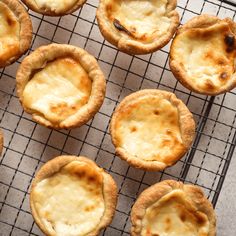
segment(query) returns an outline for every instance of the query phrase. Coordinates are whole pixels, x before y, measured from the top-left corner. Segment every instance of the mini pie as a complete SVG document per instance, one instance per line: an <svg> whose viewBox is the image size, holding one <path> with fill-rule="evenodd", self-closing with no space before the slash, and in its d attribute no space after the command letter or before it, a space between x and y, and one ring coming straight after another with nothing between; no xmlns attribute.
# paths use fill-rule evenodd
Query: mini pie
<svg viewBox="0 0 236 236"><path fill-rule="evenodd" d="M213 208L211 204L204 195L203 191L199 187L192 185L188 185L172 180L166 180L152 186L145 190L139 197L132 208L131 217L132 227L131 232L131 236L206 236L216 236L216 217Z"/></svg>
<svg viewBox="0 0 236 236"><path fill-rule="evenodd" d="M95 58L82 49L74 46L68 45L51 44L47 46L43 46L35 50L34 52L24 59L18 70L16 78L18 95L25 111L32 114L34 120L45 126L59 129L66 128L78 127L85 123L94 116L99 109L103 102L105 94L105 81L104 76Z"/></svg>
<svg viewBox="0 0 236 236"><path fill-rule="evenodd" d="M135 0L101 0L97 10L97 17L99 28L105 39L115 46L120 50L129 54L145 54L156 51L166 45L170 40L174 34L179 24L179 16L176 10L176 0L141 0L143 1Z"/></svg>
<svg viewBox="0 0 236 236"><path fill-rule="evenodd" d="M86 1L87 0L22 0L30 9L38 13L39 13L50 16L60 16L72 13L73 12L80 8Z"/></svg>
<svg viewBox="0 0 236 236"><path fill-rule="evenodd" d="M44 233L49 236L69 235L80 236L95 236L99 234L100 230L107 226L111 221L113 217L117 200L117 188L113 178L102 169L97 166L94 162L84 157L68 156L59 156L48 162L39 170L32 184L30 195L30 204L33 216L37 224Z"/></svg>
<svg viewBox="0 0 236 236"><path fill-rule="evenodd" d="M176 98L176 96L172 93L156 89L146 89L134 93L126 97L117 108L112 117L110 128L111 137L116 150L117 155L128 162L131 165L135 167L147 170L162 170L176 163L186 152L189 148L194 137L195 129L195 123L191 113L182 101Z"/></svg>
<svg viewBox="0 0 236 236"><path fill-rule="evenodd" d="M14 62L28 50L30 46L32 37L32 24L29 16L27 12L23 6L16 0L2 0L0 3L0 49L1 47L0 54L0 68L7 66Z"/></svg>
<svg viewBox="0 0 236 236"><path fill-rule="evenodd" d="M236 24L231 19L227 18L222 20L214 16L206 15L194 17L179 29L172 43L170 53L170 68L177 79L187 88L198 93L209 95L215 95L223 93L233 89L236 85L235 63L236 53Z"/></svg>

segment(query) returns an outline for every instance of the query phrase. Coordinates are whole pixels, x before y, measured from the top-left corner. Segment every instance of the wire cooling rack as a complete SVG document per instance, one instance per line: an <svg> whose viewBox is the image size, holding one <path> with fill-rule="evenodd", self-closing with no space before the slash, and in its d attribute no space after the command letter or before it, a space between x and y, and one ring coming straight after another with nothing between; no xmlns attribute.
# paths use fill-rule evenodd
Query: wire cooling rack
<svg viewBox="0 0 236 236"><path fill-rule="evenodd" d="M129 235L130 225L129 216L131 207L140 192L150 185L165 179L175 179L201 186L210 200L215 206L234 151L236 139L236 90L217 97L209 97L193 93L181 86L174 78L168 66L168 59L169 45L156 53L143 56L130 56L119 51L103 39L99 31L95 17L98 0L89 0L82 8L73 14L58 18L47 17L29 11L33 22L34 34L31 51L41 45L48 44L52 42L72 44L84 48L98 59L99 63L107 78L107 89L105 101L100 111L92 120L82 127L68 131L64 130L58 131L45 128L33 122L30 116L23 112L15 93L15 74L20 62L14 64L0 71L0 124L5 136L4 149L0 163L0 235L4 236L11 235L43 235L34 222L31 215L29 205L29 191L32 178L43 163L58 155L67 154L84 155L94 160L114 177L119 187L119 197L115 216L111 225L103 231L101 235L112 236ZM193 114L197 124L197 135L192 147L185 157L174 166L162 172L146 172L132 168L115 156L108 129L110 118L116 106L126 95L143 88L157 88L172 91L185 102ZM182 23L195 16L202 13L207 13L224 17L235 17L235 7L221 1L213 0L178 0L178 9Z"/></svg>

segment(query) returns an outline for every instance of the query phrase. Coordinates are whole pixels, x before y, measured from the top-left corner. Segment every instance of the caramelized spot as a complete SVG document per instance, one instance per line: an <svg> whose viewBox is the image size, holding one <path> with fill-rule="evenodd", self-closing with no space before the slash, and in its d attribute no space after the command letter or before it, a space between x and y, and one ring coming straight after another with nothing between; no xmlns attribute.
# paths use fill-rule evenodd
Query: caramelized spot
<svg viewBox="0 0 236 236"><path fill-rule="evenodd" d="M165 227L165 231L169 231L171 228L171 220L168 216L165 221L166 226Z"/></svg>
<svg viewBox="0 0 236 236"><path fill-rule="evenodd" d="M113 25L116 26L114 27L120 31L122 31L126 33L131 36L132 35L130 31L125 28L118 19L114 19L113 21Z"/></svg>
<svg viewBox="0 0 236 236"><path fill-rule="evenodd" d="M202 214L196 214L196 219L198 224L201 225L205 224L206 220Z"/></svg>
<svg viewBox="0 0 236 236"><path fill-rule="evenodd" d="M6 20L9 26L14 26L16 22L15 21L11 19L11 17L7 15L6 18Z"/></svg>
<svg viewBox="0 0 236 236"><path fill-rule="evenodd" d="M134 126L130 128L131 133L132 132L136 132L137 131L137 127Z"/></svg>
<svg viewBox="0 0 236 236"><path fill-rule="evenodd" d="M225 60L224 60L220 58L219 57L217 63L220 65L225 65L226 64Z"/></svg>
<svg viewBox="0 0 236 236"><path fill-rule="evenodd" d="M172 131L168 129L166 131L167 136L168 135L172 135Z"/></svg>
<svg viewBox="0 0 236 236"><path fill-rule="evenodd" d="M215 89L215 85L213 84L211 80L206 80L205 87L206 89L210 90L214 90Z"/></svg>
<svg viewBox="0 0 236 236"><path fill-rule="evenodd" d="M79 172L74 172L74 173L78 178L82 178L85 177L86 174L85 171L77 171Z"/></svg>
<svg viewBox="0 0 236 236"><path fill-rule="evenodd" d="M162 142L162 147L169 146L171 142L169 139L163 139Z"/></svg>
<svg viewBox="0 0 236 236"><path fill-rule="evenodd" d="M156 111L155 109L153 113L156 115L159 115L160 113L160 112L157 108Z"/></svg>
<svg viewBox="0 0 236 236"><path fill-rule="evenodd" d="M224 39L224 41L227 47L226 46L226 51L229 53L233 51L234 49L235 42L235 38L234 35L230 34L231 35L226 35Z"/></svg>
<svg viewBox="0 0 236 236"><path fill-rule="evenodd" d="M226 72L222 72L220 75L220 79L224 80L228 78L228 74Z"/></svg>
<svg viewBox="0 0 236 236"><path fill-rule="evenodd" d="M112 8L112 4L107 4L106 7L107 12L108 11L112 11L113 7Z"/></svg>
<svg viewBox="0 0 236 236"><path fill-rule="evenodd" d="M185 222L186 220L186 214L183 213L185 212L181 212L180 214L180 218L182 222Z"/></svg>
<svg viewBox="0 0 236 236"><path fill-rule="evenodd" d="M95 177L91 176L87 179L91 182L95 182L96 181Z"/></svg>

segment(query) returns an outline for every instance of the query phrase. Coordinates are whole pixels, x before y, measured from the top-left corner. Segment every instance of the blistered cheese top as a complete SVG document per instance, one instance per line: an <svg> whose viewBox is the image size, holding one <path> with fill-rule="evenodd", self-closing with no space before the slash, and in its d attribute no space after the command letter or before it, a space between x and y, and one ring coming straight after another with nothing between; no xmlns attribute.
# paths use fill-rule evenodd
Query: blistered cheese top
<svg viewBox="0 0 236 236"><path fill-rule="evenodd" d="M36 185L32 192L33 204L39 218L41 222L51 235L62 236L81 236L86 235L97 227L100 222L102 216L103 216L105 207L103 195L103 178L102 173L92 167L88 164L82 162L74 161L61 168L61 170L50 177L43 180Z"/></svg>
<svg viewBox="0 0 236 236"><path fill-rule="evenodd" d="M161 236L208 236L209 232L210 226L208 218L204 213L199 211L191 206L191 203L187 200L183 191L181 190L175 190L170 193L166 195L154 204L147 208L145 215L142 222L142 227L141 236L152 236L156 235Z"/></svg>
<svg viewBox="0 0 236 236"><path fill-rule="evenodd" d="M108 16L113 24L114 20L118 20L122 26L130 32L129 36L133 37L134 39L139 40L146 42L152 41L158 36L160 36L168 30L171 24L171 19L166 16L166 7L169 0L141 0L143 1L135 0L114 0L116 1L107 0L107 6Z"/></svg>
<svg viewBox="0 0 236 236"><path fill-rule="evenodd" d="M87 73L78 62L71 58L61 58L51 62L47 63L47 65L42 69L34 74L32 79L28 82L23 92L23 105L35 113L40 115L44 117L48 120L55 124L60 122L64 120L68 117L74 114L84 105L88 102L90 95L92 86L92 82Z"/></svg>
<svg viewBox="0 0 236 236"><path fill-rule="evenodd" d="M179 154L183 152L183 147L179 122L179 113L177 107L172 104L169 100L157 96L141 97L128 105L120 111L119 111L115 125L115 136L118 142L117 146L123 148L130 154L140 159L147 161L159 161L167 164L173 162L173 159L178 158Z"/></svg>
<svg viewBox="0 0 236 236"><path fill-rule="evenodd" d="M20 32L20 24L17 18L11 10L4 3L0 2L0 64L4 64L6 61L12 57L16 56L19 52L20 48L19 38Z"/></svg>
<svg viewBox="0 0 236 236"><path fill-rule="evenodd" d="M233 36L229 29L228 25L225 23L221 23L216 27L212 27L205 29L191 29L179 34L176 38L172 47L174 60L176 60L185 71L190 84L198 89L209 91L213 91L219 89L229 81L231 77L235 70L234 60L235 56L235 50L233 45L230 46L231 43L235 41Z"/></svg>
<svg viewBox="0 0 236 236"><path fill-rule="evenodd" d="M39 8L43 10L48 10L52 11L56 13L64 12L69 10L79 1L77 0L34 0L38 7Z"/></svg>

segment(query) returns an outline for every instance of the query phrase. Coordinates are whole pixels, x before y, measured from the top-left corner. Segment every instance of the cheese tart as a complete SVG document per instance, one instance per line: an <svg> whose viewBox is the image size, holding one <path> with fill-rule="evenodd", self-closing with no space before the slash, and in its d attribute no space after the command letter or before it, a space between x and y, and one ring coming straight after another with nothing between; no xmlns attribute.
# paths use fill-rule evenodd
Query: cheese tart
<svg viewBox="0 0 236 236"><path fill-rule="evenodd" d="M203 191L199 187L172 180L166 180L151 186L141 193L134 205L131 212L131 221L132 223L131 236L162 236L166 235L171 236L216 236L216 217L213 208L211 204L204 195Z"/></svg>
<svg viewBox="0 0 236 236"><path fill-rule="evenodd" d="M100 1L97 11L97 18L99 27L102 34L107 41L114 45L120 50L129 54L147 54L156 51L166 45L170 40L174 34L179 24L179 16L176 10L176 0L101 0Z"/></svg>
<svg viewBox="0 0 236 236"><path fill-rule="evenodd" d="M195 92L208 95L215 95L224 93L236 87L235 63L236 53L236 44L235 40L236 32L236 25L230 18L220 19L214 16L208 15L202 15L194 18L187 22L186 24L179 28L172 43L170 53L170 68L177 79L187 88Z"/></svg>
<svg viewBox="0 0 236 236"><path fill-rule="evenodd" d="M60 16L72 13L73 12L80 8L86 1L87 0L22 0L30 9L38 13L50 16Z"/></svg>
<svg viewBox="0 0 236 236"><path fill-rule="evenodd" d="M1 47L0 54L0 68L7 66L14 62L26 52L29 48L31 43L32 37L32 24L29 16L27 12L23 6L22 6L18 0L1 0L0 3L0 49Z"/></svg>
<svg viewBox="0 0 236 236"><path fill-rule="evenodd" d="M99 109L103 102L105 94L105 81L104 76L95 58L82 49L74 46L68 45L52 44L47 46L43 46L37 49L31 54L23 60L17 72L16 78L17 84L17 92L22 105L25 111L32 114L34 120L39 123L48 127L57 129L78 127L85 123L94 116Z"/></svg>
<svg viewBox="0 0 236 236"><path fill-rule="evenodd" d="M134 93L128 96L119 104L112 117L110 128L111 138L116 150L117 155L128 162L132 166L143 169L159 171L176 163L186 152L189 148L193 140L195 132L195 123L191 113L182 101L178 99L173 93L155 89L146 89Z"/></svg>
<svg viewBox="0 0 236 236"><path fill-rule="evenodd" d="M112 177L99 167L92 161L84 157L68 156L59 156L46 163L39 171L33 181L30 196L30 203L32 214L39 228L48 236L95 236L99 234L100 230L109 225L114 215L117 199L117 187Z"/></svg>

